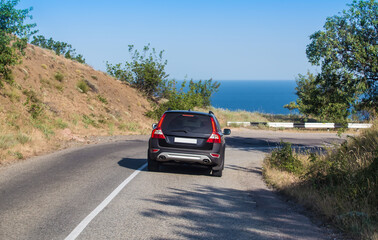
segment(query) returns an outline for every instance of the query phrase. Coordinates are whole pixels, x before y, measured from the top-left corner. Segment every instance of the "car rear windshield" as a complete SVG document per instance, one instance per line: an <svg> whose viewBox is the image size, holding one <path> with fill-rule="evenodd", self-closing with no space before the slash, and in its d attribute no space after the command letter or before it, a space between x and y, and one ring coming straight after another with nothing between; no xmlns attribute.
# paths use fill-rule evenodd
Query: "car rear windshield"
<svg viewBox="0 0 378 240"><path fill-rule="evenodd" d="M209 116L196 114L186 113L167 113L162 124L162 129L164 133L172 132L187 132L208 134L212 133L212 125L211 120Z"/></svg>

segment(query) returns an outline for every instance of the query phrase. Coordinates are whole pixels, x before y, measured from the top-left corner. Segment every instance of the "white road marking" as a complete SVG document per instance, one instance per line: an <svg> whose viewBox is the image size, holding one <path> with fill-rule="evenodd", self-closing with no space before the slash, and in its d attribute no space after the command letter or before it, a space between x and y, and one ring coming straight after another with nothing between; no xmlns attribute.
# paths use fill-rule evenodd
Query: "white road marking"
<svg viewBox="0 0 378 240"><path fill-rule="evenodd" d="M126 179L110 194L107 198L90 213L86 218L82 220L78 226L64 239L66 240L72 240L76 239L79 235L94 218L111 202L126 185L142 170L147 166L147 163L142 166L136 170Z"/></svg>

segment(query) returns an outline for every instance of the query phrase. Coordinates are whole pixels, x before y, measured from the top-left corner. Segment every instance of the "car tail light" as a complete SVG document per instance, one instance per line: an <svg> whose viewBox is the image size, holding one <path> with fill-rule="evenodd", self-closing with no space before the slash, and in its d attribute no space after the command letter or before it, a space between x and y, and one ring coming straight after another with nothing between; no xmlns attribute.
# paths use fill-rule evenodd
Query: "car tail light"
<svg viewBox="0 0 378 240"><path fill-rule="evenodd" d="M215 158L219 158L220 156L220 154L212 153L210 153L211 156Z"/></svg>
<svg viewBox="0 0 378 240"><path fill-rule="evenodd" d="M212 130L213 132L212 133L207 141L209 143L221 143L221 137L217 132L216 125L214 120L211 116Z"/></svg>
<svg viewBox="0 0 378 240"><path fill-rule="evenodd" d="M152 153L156 153L160 151L160 149L152 149Z"/></svg>
<svg viewBox="0 0 378 240"><path fill-rule="evenodd" d="M213 132L207 141L209 143L221 143L221 138L219 134L217 133L215 133Z"/></svg>
<svg viewBox="0 0 378 240"><path fill-rule="evenodd" d="M157 128L153 130L151 137L152 138L165 139L165 137L161 129L159 128Z"/></svg>
<svg viewBox="0 0 378 240"><path fill-rule="evenodd" d="M164 139L165 139L164 133L163 132L161 128L161 126L166 115L164 114L160 120L156 128L152 131L151 138Z"/></svg>

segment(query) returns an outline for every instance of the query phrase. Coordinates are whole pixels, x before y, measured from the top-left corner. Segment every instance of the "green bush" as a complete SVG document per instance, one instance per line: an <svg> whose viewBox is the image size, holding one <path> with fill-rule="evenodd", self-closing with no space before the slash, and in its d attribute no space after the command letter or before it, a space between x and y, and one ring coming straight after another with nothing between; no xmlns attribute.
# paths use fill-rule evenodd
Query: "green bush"
<svg viewBox="0 0 378 240"><path fill-rule="evenodd" d="M64 75L60 72L56 72L54 76L56 80L59 80L57 81L62 82L64 78Z"/></svg>
<svg viewBox="0 0 378 240"><path fill-rule="evenodd" d="M87 93L89 91L89 87L87 83L83 80L79 80L81 81L78 81L77 85L76 85L79 90L83 93Z"/></svg>
<svg viewBox="0 0 378 240"><path fill-rule="evenodd" d="M30 42L35 45L46 49L53 50L58 55L63 55L68 59L74 60L81 63L85 63L85 59L84 59L83 55L79 54L77 56L76 51L76 50L72 48L72 45L67 43L53 40L52 38L48 39L41 35L37 35L39 36L34 36L32 41Z"/></svg>
<svg viewBox="0 0 378 240"><path fill-rule="evenodd" d="M27 98L26 102L23 104L26 106L28 106L28 111L31 115L32 118L35 119L42 115L44 111L44 107L42 102L41 101L38 97L36 93L32 90L24 90L23 93Z"/></svg>
<svg viewBox="0 0 378 240"><path fill-rule="evenodd" d="M293 151L291 143L285 142L281 142L282 148L274 150L269 158L269 164L273 167L283 171L285 171L298 175L302 174L304 170L301 162L298 158L298 156L293 153Z"/></svg>
<svg viewBox="0 0 378 240"><path fill-rule="evenodd" d="M29 106L28 111L34 119L37 118L42 115L43 111L44 111L43 107L39 104L38 103L34 103Z"/></svg>
<svg viewBox="0 0 378 240"><path fill-rule="evenodd" d="M138 50L134 50L134 45L129 45L129 53L131 57L132 61L130 62L125 62L124 66L123 68L121 63L113 65L106 62L108 74L122 81L128 82L129 84L145 94L150 98L161 97L163 94L164 85L167 80L168 75L165 71L165 66L167 65L167 61L163 59L163 55L164 51L160 51L158 55L154 47L151 49L149 44L143 48L143 52L141 54Z"/></svg>
<svg viewBox="0 0 378 240"><path fill-rule="evenodd" d="M162 104L156 106L154 110L147 112L147 116L155 119L159 119L165 111L169 109L176 110L184 110L193 109L196 107L206 107L210 105L210 98L212 94L218 90L220 83L216 82L213 83L211 78L209 80L194 82L193 80L189 81L188 89L185 93L184 89L186 85L185 80L182 84L181 88L177 91L175 85L175 81L169 82L170 86L166 90L168 101Z"/></svg>
<svg viewBox="0 0 378 240"><path fill-rule="evenodd" d="M3 85L3 81L10 83L14 82L13 81L11 66L13 66L20 63L21 57L25 54L24 49L26 48L28 37L36 32L30 30L35 27L35 24L24 24L25 20L32 17L28 14L33 8L19 10L14 8L20 0L5 0L0 2L0 70L0 87L4 86Z"/></svg>

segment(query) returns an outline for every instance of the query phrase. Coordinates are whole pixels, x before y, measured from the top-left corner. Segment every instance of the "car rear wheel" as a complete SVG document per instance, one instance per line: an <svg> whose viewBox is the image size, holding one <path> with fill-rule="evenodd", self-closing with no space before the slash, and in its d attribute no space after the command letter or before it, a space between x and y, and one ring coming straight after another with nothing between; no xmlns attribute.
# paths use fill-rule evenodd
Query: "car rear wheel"
<svg viewBox="0 0 378 240"><path fill-rule="evenodd" d="M148 155L148 167L147 167L149 171L159 171L159 166L160 164L156 161L150 158L149 153Z"/></svg>
<svg viewBox="0 0 378 240"><path fill-rule="evenodd" d="M212 170L212 175L217 177L221 177L222 175L223 170Z"/></svg>
<svg viewBox="0 0 378 240"><path fill-rule="evenodd" d="M159 164L158 162L154 160L148 159L148 170L151 171L159 171Z"/></svg>

